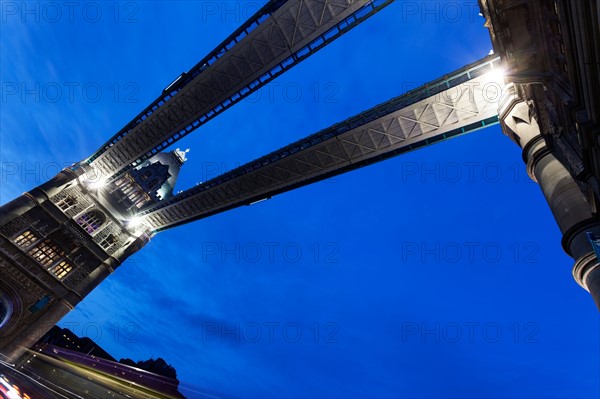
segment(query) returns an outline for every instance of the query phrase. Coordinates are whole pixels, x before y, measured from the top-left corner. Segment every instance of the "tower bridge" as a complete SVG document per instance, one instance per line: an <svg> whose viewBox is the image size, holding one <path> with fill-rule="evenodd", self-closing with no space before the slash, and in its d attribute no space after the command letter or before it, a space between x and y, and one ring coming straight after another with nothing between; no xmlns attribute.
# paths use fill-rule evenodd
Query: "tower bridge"
<svg viewBox="0 0 600 399"><path fill-rule="evenodd" d="M287 191L498 123L505 134L521 147L530 178L538 182L563 236L563 248L574 260L573 276L600 306L600 268L589 235L600 235L597 212L600 196L598 156L600 72L599 1L537 1L479 0L494 47L495 53L446 75L176 195L172 189L186 157L184 151L166 149L235 104L348 32L387 7L392 0L272 0L191 69L181 74L148 106L88 158L63 170L55 177L3 206L0 211L0 354L14 360L39 337L39 333L54 325L129 257L144 247L158 232L271 197Z"/></svg>

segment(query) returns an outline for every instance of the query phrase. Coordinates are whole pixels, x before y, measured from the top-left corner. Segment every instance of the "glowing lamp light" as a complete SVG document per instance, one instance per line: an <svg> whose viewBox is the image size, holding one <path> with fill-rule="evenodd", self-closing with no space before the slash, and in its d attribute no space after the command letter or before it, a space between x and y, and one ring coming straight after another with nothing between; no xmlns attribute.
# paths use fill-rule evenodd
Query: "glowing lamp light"
<svg viewBox="0 0 600 399"><path fill-rule="evenodd" d="M496 68L491 71L487 73L483 76L483 80L481 88L481 93L483 101L490 103L499 103L504 94L505 90L505 74L503 68Z"/></svg>
<svg viewBox="0 0 600 399"><path fill-rule="evenodd" d="M505 85L505 73L503 69L499 68L497 68L486 74L485 73L486 82L492 82L497 83L501 85Z"/></svg>
<svg viewBox="0 0 600 399"><path fill-rule="evenodd" d="M89 185L90 188L94 190L102 189L102 188L106 187L107 183L107 179L99 179L99 180L91 182Z"/></svg>
<svg viewBox="0 0 600 399"><path fill-rule="evenodd" d="M128 227L135 228L139 227L142 223L142 218L138 217L131 219L127 222Z"/></svg>

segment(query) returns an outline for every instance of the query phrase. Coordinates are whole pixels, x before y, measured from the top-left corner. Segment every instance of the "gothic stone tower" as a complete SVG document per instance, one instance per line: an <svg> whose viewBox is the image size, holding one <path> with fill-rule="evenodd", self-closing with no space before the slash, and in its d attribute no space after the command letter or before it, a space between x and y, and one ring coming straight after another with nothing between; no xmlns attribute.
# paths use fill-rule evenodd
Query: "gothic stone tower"
<svg viewBox="0 0 600 399"><path fill-rule="evenodd" d="M42 335L130 256L144 246L155 232L194 220L202 215L203 203L192 190L168 205L179 168L186 158L184 152L158 153L363 22L390 4L392 0L332 0L326 1L272 0L267 3L191 69L169 84L157 98L86 161L65 170L49 181L0 208L0 355L11 360ZM147 211L158 202L165 206L156 213L141 220L135 216ZM221 201L253 202L257 192L250 192L250 198L221 197ZM169 205L184 209L171 211ZM216 192L223 187L214 182ZM217 200L210 205L222 205Z"/></svg>
<svg viewBox="0 0 600 399"><path fill-rule="evenodd" d="M538 182L563 235L562 244L564 249L575 261L573 275L578 284L589 291L600 310L600 263L587 235L600 236L600 168L598 164L600 121L600 1L525 0L521 1L497 0L478 0L490 33L495 52L501 56L506 70L506 85L499 109L499 116L504 133L523 149L523 159L533 180Z"/></svg>
<svg viewBox="0 0 600 399"><path fill-rule="evenodd" d="M0 321L0 357L6 361L14 360L33 344L130 256L139 250L150 240L152 233L137 226L135 222L136 211L141 207L170 197L181 166L185 160L185 153L178 150L168 153L160 153L141 164L110 180L99 177L83 162L62 171L52 179L0 208Z"/></svg>

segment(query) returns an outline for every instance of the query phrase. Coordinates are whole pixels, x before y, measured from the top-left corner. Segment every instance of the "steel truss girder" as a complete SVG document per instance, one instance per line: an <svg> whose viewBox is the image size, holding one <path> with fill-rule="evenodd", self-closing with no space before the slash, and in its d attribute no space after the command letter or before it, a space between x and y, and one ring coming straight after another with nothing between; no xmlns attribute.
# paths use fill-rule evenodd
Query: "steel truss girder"
<svg viewBox="0 0 600 399"><path fill-rule="evenodd" d="M250 18L212 51L187 72L181 75L170 85L150 104L131 121L105 143L102 147L89 157L86 161L90 163L132 131L132 129L141 123L169 100L182 88L188 84L197 76L206 69L206 65L211 65L227 52L231 46L231 43L237 43L246 35L247 35L273 13L289 0L278 0L276 1L270 1Z"/></svg>
<svg viewBox="0 0 600 399"><path fill-rule="evenodd" d="M497 109L502 90L504 86L498 71L500 61L498 57L487 57L482 60L346 120L186 191L141 212L141 221L153 231L157 232L243 205L247 205L274 195L371 164L388 158L488 126L498 122Z"/></svg>
<svg viewBox="0 0 600 399"><path fill-rule="evenodd" d="M105 178L113 177L129 165L136 165L172 144L328 44L392 2L393 0L289 0L270 2L205 59L167 89L165 93L87 161Z"/></svg>

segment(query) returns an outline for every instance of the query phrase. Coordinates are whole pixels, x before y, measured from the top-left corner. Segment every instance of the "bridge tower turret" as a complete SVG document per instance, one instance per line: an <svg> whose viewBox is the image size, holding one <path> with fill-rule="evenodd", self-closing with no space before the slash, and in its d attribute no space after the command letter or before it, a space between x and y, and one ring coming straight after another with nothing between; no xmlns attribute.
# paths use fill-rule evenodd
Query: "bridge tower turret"
<svg viewBox="0 0 600 399"><path fill-rule="evenodd" d="M177 150L169 153L160 153L113 179L99 176L85 163L77 164L62 171L55 177L0 208L0 274L4 277L0 281L0 352L5 360L12 361L21 355L25 349L31 346L129 257L147 244L154 234L136 221L136 214L141 207L158 202L171 196L181 166L185 160L185 152Z"/></svg>

